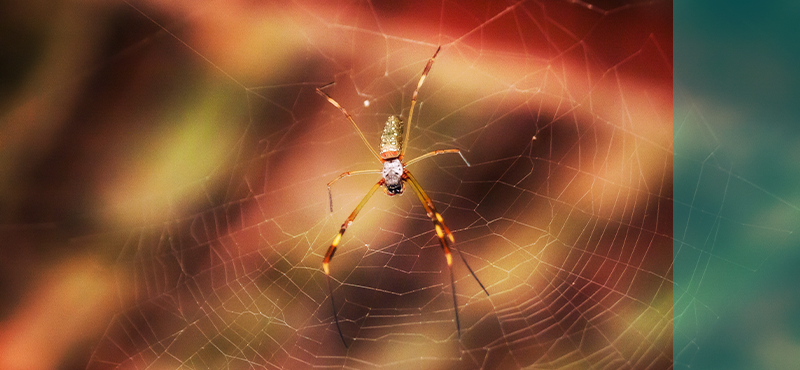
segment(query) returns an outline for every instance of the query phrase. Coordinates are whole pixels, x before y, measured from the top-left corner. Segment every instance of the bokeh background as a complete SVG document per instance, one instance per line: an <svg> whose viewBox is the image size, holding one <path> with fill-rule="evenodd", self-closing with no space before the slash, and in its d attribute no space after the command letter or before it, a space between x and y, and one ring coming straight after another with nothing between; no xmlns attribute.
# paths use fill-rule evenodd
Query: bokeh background
<svg viewBox="0 0 800 370"><path fill-rule="evenodd" d="M798 4L781 1L753 2L709 2L676 1L674 10L675 40L674 158L675 318L674 332L675 369L800 369L800 289L797 284L800 253L797 230L800 219L800 170L800 127L797 122L800 115L800 73L797 67L800 56L800 28L796 21L800 15Z"/></svg>
<svg viewBox="0 0 800 370"><path fill-rule="evenodd" d="M233 1L73 0L2 3L0 120L0 369L171 368L440 368L667 369L673 367L673 353L691 356L681 364L698 365L712 327L683 332L673 351L673 301L686 300L728 319L715 301L673 279L673 242L703 250L687 233L673 240L673 127L672 2L578 1L461 2L305 1L281 2ZM447 269L429 220L413 194L390 198L377 193L350 227L331 266L337 307L350 348L342 346L335 328L321 260L340 224L378 178L360 175L337 182L333 190L334 211L329 213L326 183L344 171L379 167L341 113L313 91L315 87L334 82L327 92L347 108L375 146L387 115L407 116L410 99L426 61L440 44L443 48L421 92L407 153L410 158L437 149L460 148L473 166L468 167L456 156L440 156L410 167L455 233L456 246L491 293L487 298L457 257L454 269L462 333L457 336ZM685 258L706 289L716 276L703 266L708 256L729 258L712 250ZM682 146L681 163L703 164L707 153ZM795 204L757 183L753 193L774 203ZM720 212L694 198L680 204L702 214ZM787 239L791 226L759 227L769 236ZM722 129L709 128L710 137L691 133L690 138L713 144ZM742 283L767 270L761 265L747 265ZM700 177L682 177L696 189L705 189ZM686 101L695 101L688 84L679 90ZM765 264L777 252L754 253ZM706 324L706 317L693 319L681 312L683 321ZM734 226L764 225L736 218ZM722 204L738 204L732 190ZM743 176L733 181L743 185L755 177ZM682 290L673 297L673 282Z"/></svg>

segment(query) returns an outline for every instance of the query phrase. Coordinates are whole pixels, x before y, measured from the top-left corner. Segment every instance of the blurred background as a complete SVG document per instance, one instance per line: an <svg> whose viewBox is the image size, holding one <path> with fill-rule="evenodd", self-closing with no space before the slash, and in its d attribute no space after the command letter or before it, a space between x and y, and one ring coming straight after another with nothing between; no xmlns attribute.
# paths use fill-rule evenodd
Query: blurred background
<svg viewBox="0 0 800 370"><path fill-rule="evenodd" d="M676 1L674 12L675 31L674 154L674 227L675 299L674 345L675 369L800 369L800 289L797 284L800 253L797 229L800 224L800 167L800 127L797 123L800 115L800 73L796 67L800 58L800 28L796 21L800 15L797 4L783 1L751 2L706 2Z"/></svg>
<svg viewBox="0 0 800 370"><path fill-rule="evenodd" d="M0 367L6 369L204 368L635 368L673 368L673 241L698 251L701 243L673 236L673 127L672 2L555 1L471 2L294 1L289 3L244 1L65 0L1 4L0 75ZM487 298L458 257L453 264L462 335L457 335L447 268L429 219L413 193L391 198L376 193L348 230L331 265L335 299L348 349L341 345L320 261L340 226L378 177L370 174L343 179L332 188L334 211L330 212L325 184L342 172L380 168L343 115L313 90L334 81L326 92L346 108L375 148L388 115L408 116L411 97L425 65L438 46L443 46L419 95L406 156L412 158L436 149L459 148L472 165L468 167L455 155L443 155L409 166L455 234L456 246L489 291ZM681 317L699 328L683 332L674 353L690 353L685 365L696 363L710 329L699 324L719 322L722 311L684 286L676 297L708 309L711 319ZM751 275L765 270L710 250L685 257L691 274L710 284L709 256L740 262ZM721 130L707 125L705 133L685 135L703 145L715 144ZM691 212L719 214L719 209L693 198L680 203ZM751 193L790 206L795 204L757 183ZM702 167L707 152L684 149L681 160ZM787 238L792 226L757 227L769 237ZM748 178L731 175L731 165L716 165L728 183L749 184ZM773 250L752 253L762 263L777 252ZM698 176L685 178L697 190L705 187ZM734 228L755 223L748 218L731 220ZM683 87L684 100L695 101L695 94Z"/></svg>

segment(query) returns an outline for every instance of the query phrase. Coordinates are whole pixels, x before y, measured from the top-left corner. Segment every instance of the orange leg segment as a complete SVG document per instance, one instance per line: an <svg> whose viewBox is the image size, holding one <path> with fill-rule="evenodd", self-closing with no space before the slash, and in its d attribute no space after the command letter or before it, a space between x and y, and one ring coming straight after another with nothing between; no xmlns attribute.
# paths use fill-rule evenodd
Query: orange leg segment
<svg viewBox="0 0 800 370"><path fill-rule="evenodd" d="M446 259L450 273L451 283L451 289L453 297L455 315L458 333L460 338L460 324L458 314L458 307L454 283L454 276L452 266L452 262L451 249L448 243L454 243L454 238L450 230L444 224L443 217L436 210L431 198L426 194L420 185L409 171L405 170L403 178L410 183L412 188L418 196L427 214L434 224L434 228L438 237ZM478 283L486 294L489 295L485 288L460 252L459 255L473 277Z"/></svg>
<svg viewBox="0 0 800 370"><path fill-rule="evenodd" d="M348 347L340 327L335 305L331 280L330 275L329 264L343 235L348 227L355 219L358 214L379 187L383 185L385 181L384 179L380 179L369 191L342 225L339 232L334 239L323 260L323 269L327 277L331 301L336 325L341 339L346 347Z"/></svg>

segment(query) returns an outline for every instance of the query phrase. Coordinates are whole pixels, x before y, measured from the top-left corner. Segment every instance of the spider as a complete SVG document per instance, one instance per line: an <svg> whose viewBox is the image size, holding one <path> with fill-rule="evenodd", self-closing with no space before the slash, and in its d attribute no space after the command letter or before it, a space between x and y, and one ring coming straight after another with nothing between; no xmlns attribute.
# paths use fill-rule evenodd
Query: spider
<svg viewBox="0 0 800 370"><path fill-rule="evenodd" d="M339 243L348 226L354 221L358 214L379 187L383 186L384 193L389 196L402 195L407 182L417 195L433 224L447 263L450 274L450 279L457 330L460 339L460 326L452 266L451 245L455 241L452 233L444 223L443 217L436 209L431 199L425 192L406 166L436 155L451 153L458 153L466 164L470 165L459 149L445 149L435 150L403 163L405 147L409 139L410 126L419 90L423 84L441 48L441 45L429 60L424 70L412 97L408 120L406 126L398 116L391 116L387 119L381 137L380 154L373 149L349 113L338 103L322 90L333 83L318 88L315 90L343 113L372 153L382 164L382 170L346 171L327 184L328 190L330 211L333 212L331 185L344 177L360 174L380 173L382 177L371 188L342 225L326 253L323 262L323 269L327 278L335 322L340 337L345 347L348 345L340 327L333 296L329 265ZM488 296L488 292L464 258L459 252L461 259L473 277Z"/></svg>

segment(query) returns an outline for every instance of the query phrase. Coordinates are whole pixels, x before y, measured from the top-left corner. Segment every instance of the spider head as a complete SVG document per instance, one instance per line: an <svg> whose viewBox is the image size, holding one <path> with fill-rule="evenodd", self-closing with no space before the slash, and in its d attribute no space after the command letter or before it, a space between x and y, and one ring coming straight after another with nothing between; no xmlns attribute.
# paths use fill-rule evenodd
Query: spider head
<svg viewBox="0 0 800 370"><path fill-rule="evenodd" d="M399 159L396 158L384 161L383 165L382 174L384 181L384 192L390 196L402 194L404 189L403 172L404 171L402 162Z"/></svg>
<svg viewBox="0 0 800 370"><path fill-rule="evenodd" d="M389 196L398 195L402 194L404 189L404 184L402 183L397 184L393 185L389 185L389 183L385 184L384 192Z"/></svg>

